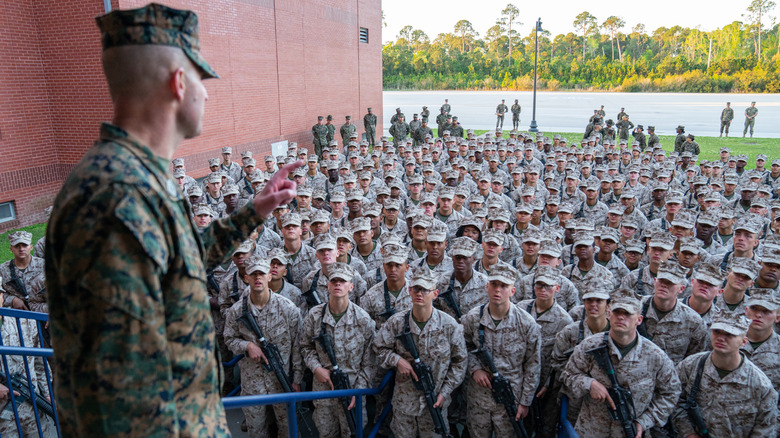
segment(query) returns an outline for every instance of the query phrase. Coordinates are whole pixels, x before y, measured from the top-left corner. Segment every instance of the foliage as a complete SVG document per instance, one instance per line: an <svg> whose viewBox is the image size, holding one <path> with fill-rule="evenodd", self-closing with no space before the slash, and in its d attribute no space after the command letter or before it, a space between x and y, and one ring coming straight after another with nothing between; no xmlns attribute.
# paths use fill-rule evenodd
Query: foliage
<svg viewBox="0 0 780 438"><path fill-rule="evenodd" d="M0 263L13 259L13 255L10 250L10 246L7 245L10 232L22 230L32 233L32 245L34 246L37 241L45 235L47 223L41 223L17 229L13 229L0 234ZM42 257L42 255L38 255L36 256Z"/></svg>
<svg viewBox="0 0 780 438"><path fill-rule="evenodd" d="M745 16L745 22L735 21L711 32L678 26L658 28L649 33L641 22L629 31L621 17L612 15L601 22L585 10L572 22L572 32L553 36L547 31L539 32L538 75L539 89L567 89L654 92L758 92L775 93L780 91L780 23L768 27L775 4L769 0L752 0ZM536 34L533 30L524 35L519 32L517 8L510 4L499 13L498 21L481 36L467 19L457 21L452 32L439 34L433 40L421 30L405 26L395 40L383 46L383 79L385 89L460 89L464 90L487 89L529 90L533 85L534 46Z"/></svg>

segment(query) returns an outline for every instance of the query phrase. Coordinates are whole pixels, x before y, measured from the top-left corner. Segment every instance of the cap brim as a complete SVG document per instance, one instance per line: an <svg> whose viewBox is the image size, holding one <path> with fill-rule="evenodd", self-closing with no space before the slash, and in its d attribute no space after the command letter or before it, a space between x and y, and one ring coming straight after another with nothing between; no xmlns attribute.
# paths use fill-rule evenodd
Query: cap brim
<svg viewBox="0 0 780 438"><path fill-rule="evenodd" d="M770 311L776 311L780 306L765 300L748 298L746 305L747 307L754 306L760 306Z"/></svg>
<svg viewBox="0 0 780 438"><path fill-rule="evenodd" d="M631 314L638 314L640 309L633 305L627 303L621 302L613 302L610 306L610 310L613 311L619 309L621 309Z"/></svg>
<svg viewBox="0 0 780 438"><path fill-rule="evenodd" d="M735 327L729 324L718 322L716 322L711 325L710 330L721 330L735 336L745 336L748 330L742 330Z"/></svg>
<svg viewBox="0 0 780 438"><path fill-rule="evenodd" d="M488 276L488 281L498 281L504 284L510 285L514 284L514 281L508 277L501 275L496 274L492 274Z"/></svg>
<svg viewBox="0 0 780 438"><path fill-rule="evenodd" d="M607 300L610 299L609 293L605 292L596 291L592 291L584 294L582 297L583 300L591 298L595 298Z"/></svg>
<svg viewBox="0 0 780 438"><path fill-rule="evenodd" d="M183 48L183 50L188 57L201 71L202 75L202 79L207 79L214 78L218 79L220 77L198 52L188 48Z"/></svg>

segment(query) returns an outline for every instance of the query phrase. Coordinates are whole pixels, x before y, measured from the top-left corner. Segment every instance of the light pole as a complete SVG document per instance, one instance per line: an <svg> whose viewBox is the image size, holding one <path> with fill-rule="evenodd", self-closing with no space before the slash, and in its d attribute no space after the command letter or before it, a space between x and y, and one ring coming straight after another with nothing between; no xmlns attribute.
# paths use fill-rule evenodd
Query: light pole
<svg viewBox="0 0 780 438"><path fill-rule="evenodd" d="M534 80L533 97L532 120L529 128L529 132L538 132L538 128L536 120L536 100L537 78L537 69L538 47L538 33L542 31L542 25L541 18L539 18L536 23L535 34L535 46L534 69Z"/></svg>

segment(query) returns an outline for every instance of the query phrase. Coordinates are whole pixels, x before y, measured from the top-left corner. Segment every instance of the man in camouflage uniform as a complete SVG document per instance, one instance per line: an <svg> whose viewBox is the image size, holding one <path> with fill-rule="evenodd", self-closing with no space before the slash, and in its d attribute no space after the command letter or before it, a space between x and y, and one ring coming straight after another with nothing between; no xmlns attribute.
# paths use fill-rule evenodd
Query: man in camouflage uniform
<svg viewBox="0 0 780 438"><path fill-rule="evenodd" d="M520 119L521 107L518 102L518 99L515 99L515 101L511 108L512 115L513 129L518 131L519 127Z"/></svg>
<svg viewBox="0 0 780 438"><path fill-rule="evenodd" d="M325 125L323 121L324 120L323 116L317 116L317 122L312 128L313 142L316 156L321 160L323 160L323 148L327 147L328 143L327 134L328 136L328 129Z"/></svg>
<svg viewBox="0 0 780 438"><path fill-rule="evenodd" d="M273 371L263 368L269 361L261 349L261 341L248 322L241 321L240 318L252 318L267 342L277 346L282 361L281 365L286 376L292 367L294 372L288 383L295 389L299 391L303 371L298 358L298 344L302 318L297 307L289 300L278 294L272 293L268 286L270 278L270 265L267 259L255 258L247 262L245 279L249 282L250 293L244 296L228 310L225 327L225 342L235 355L244 354L244 358L239 362L241 373L241 395L264 395L284 392L281 384ZM269 421L266 417L267 406L251 406L243 408L247 426L250 436L267 436ZM287 435L287 414L285 405L277 404L272 406L279 434L283 436Z"/></svg>
<svg viewBox="0 0 780 438"><path fill-rule="evenodd" d="M445 99L445 103L440 107L441 111L448 115L450 114L451 110L451 105L448 103L448 99Z"/></svg>
<svg viewBox="0 0 780 438"><path fill-rule="evenodd" d="M745 137L749 128L750 132L750 138L754 137L753 136L755 122L755 118L757 115L758 110L755 106L757 102L753 101L750 106L745 111L745 120L743 134L743 138Z"/></svg>
<svg viewBox="0 0 780 438"><path fill-rule="evenodd" d="M541 367L542 338L539 327L528 313L513 305L510 298L515 291L514 285L516 272L509 267L497 267L489 274L487 286L488 303L472 308L462 319L467 349L469 353L467 378L468 408L468 431L473 438L490 438L493 433L498 437L514 436L512 421L521 421L527 416L538 386ZM497 372L509 381L516 401L516 415L510 418L504 406L496 403L491 390L492 371L474 353L479 347L490 351Z"/></svg>
<svg viewBox="0 0 780 438"><path fill-rule="evenodd" d="M487 282L486 275L473 269L476 252L480 244L468 237L462 236L454 239L450 251L453 269L442 273L438 276L437 287L440 293L434 304L438 309L442 310L457 320L474 308L486 302L485 289ZM451 306L453 302L457 307L457 311Z"/></svg>
<svg viewBox="0 0 780 438"><path fill-rule="evenodd" d="M573 245L573 251L578 259L575 263L564 267L561 274L570 280L574 285L581 295L589 290L597 284L602 284L608 282L607 284L614 284L614 280L611 272L606 268L595 262L594 257L595 250L594 243L594 235L592 231L586 231L582 230L575 233Z"/></svg>
<svg viewBox="0 0 780 438"><path fill-rule="evenodd" d="M505 105L505 101L506 100L502 99L500 104L496 107L496 115L497 117L496 130L502 129L503 127L504 115L510 109Z"/></svg>
<svg viewBox="0 0 780 438"><path fill-rule="evenodd" d="M744 315L723 312L714 318L710 333L713 351L696 354L688 357L676 367L683 389L675 410L674 425L682 437L701 436L703 431L697 430L682 404L688 402L693 386L698 382L697 395L694 400L710 437L776 437L778 432L778 394L764 373L740 352L740 348L747 343L746 333L749 323Z"/></svg>
<svg viewBox="0 0 780 438"><path fill-rule="evenodd" d="M2 304L3 307L9 307L20 310L30 310L29 304L30 297L42 291L40 281L35 281L37 277L44 277L44 259L31 254L32 234L26 231L15 231L8 235L11 251L13 255L12 259L0 265L0 276L3 282L0 286L6 291Z"/></svg>
<svg viewBox="0 0 780 438"><path fill-rule="evenodd" d="M294 197L294 185L286 176L302 163L295 162L281 168L255 199L226 220L215 221L200 234L195 230L187 204L172 180L167 165L183 139L198 136L207 94L201 79L218 77L200 54L195 13L152 4L138 10L117 10L96 19L102 34L104 68L115 109L116 124L102 124L100 138L70 173L56 199L47 231L46 276L51 315L52 344L55 351L55 392L61 430L64 436L95 435L164 436L230 436L220 398L214 329L205 282L205 268L219 264L279 205ZM147 120L166 121L151 126Z"/></svg>
<svg viewBox="0 0 780 438"><path fill-rule="evenodd" d="M397 336L406 332L410 333L421 361L430 367L434 385L436 401L433 407L441 409L442 418L447 420L447 408L450 402L452 392L463 382L468 366L468 352L465 345L462 326L450 316L434 308L432 304L439 294L435 284L435 279L427 269L415 269L408 292L412 298L412 307L410 311L397 313L387 320L375 338L373 347L376 352L378 367L385 369L395 368L397 372L393 394L393 416L390 427L395 436L400 437L432 437L434 428L432 417L428 413L423 393L414 387L413 382L420 378L414 372L412 364L414 360Z"/></svg>
<svg viewBox="0 0 780 438"><path fill-rule="evenodd" d="M406 274L409 268L407 257L409 252L405 247L393 244L383 247L383 268L385 279L372 287L361 300L360 304L377 324L377 328L381 329L383 325L393 314L410 310L413 305L408 290L408 283L406 279Z"/></svg>
<svg viewBox="0 0 780 438"><path fill-rule="evenodd" d="M377 116L372 112L372 108L367 108L367 113L364 117L363 121L366 138L369 143L369 147L374 147L375 143L375 136L377 121Z"/></svg>
<svg viewBox="0 0 780 438"><path fill-rule="evenodd" d="M642 313L642 321L638 332L660 347L676 365L686 357L704 350L706 344L707 328L702 319L694 310L687 306L683 305L678 297L686 286L686 269L674 260L668 260L661 265L655 278L653 295L643 297Z"/></svg>
<svg viewBox="0 0 780 438"><path fill-rule="evenodd" d="M444 127L447 122L448 117L448 113L446 113L442 106L442 108L439 115L438 114L436 118L437 126L437 135L440 137L444 136L443 135Z"/></svg>
<svg viewBox="0 0 780 438"><path fill-rule="evenodd" d="M636 417L633 423L640 437L651 428L665 424L673 410L680 393L680 382L672 362L660 348L637 333L637 327L641 322L640 303L633 295L614 296L610 304L609 331L592 335L577 345L563 372L563 380L566 391L574 397L584 399L575 429L579 436L588 437L594 436L619 438L624 436L620 421L611 419L608 407L614 408L616 401L611 399L607 387L611 387L611 380L587 351L606 345L609 358L613 365L616 379L621 386L631 390Z"/></svg>
<svg viewBox="0 0 780 438"><path fill-rule="evenodd" d="M573 322L565 309L556 303L556 295L560 288L559 271L549 266L542 266L536 268L536 277L533 285L536 298L519 302L517 306L531 315L540 327L542 343L541 348L541 370L540 379L534 402L539 404L541 415L540 435L544 437L555 437L559 415L558 400L558 394L560 390L560 382L553 371L552 362L552 355L556 334Z"/></svg>
<svg viewBox="0 0 780 438"><path fill-rule="evenodd" d="M308 272L303 280L301 289L304 299L306 305L303 310L305 314L314 307L314 303L318 302L322 303L328 300L328 281L331 269L336 261L338 254L337 243L335 238L329 234L324 234L314 239L312 243L316 251L316 259L317 265L313 266L311 271ZM354 302L359 303L360 297L366 293L367 288L365 280L353 271L353 276L351 282L354 286L350 288L350 294L349 298ZM318 265L320 269L315 269ZM349 265L347 269L352 269Z"/></svg>
<svg viewBox="0 0 780 438"><path fill-rule="evenodd" d="M743 344L740 348L741 352L764 372L770 380L774 388L780 388L780 363L777 359L780 355L780 335L774 331L775 324L780 321L780 297L774 289L753 288L747 304L746 314L751 323L746 334L748 342Z"/></svg>
<svg viewBox="0 0 780 438"><path fill-rule="evenodd" d="M535 282L536 269L541 266L547 266L558 269L561 265L561 246L556 241L549 238L546 238L540 242L538 253L537 264L528 274L520 278L516 284L517 290L516 294L512 297L512 301L516 303L522 300L531 299L535 298L534 286ZM580 294L572 282L564 276L560 276L560 289L556 294L556 302L568 312L580 304Z"/></svg>
<svg viewBox="0 0 780 438"><path fill-rule="evenodd" d="M403 115L401 115L396 122L391 125L389 132L393 137L393 143L397 148L401 143L405 144L406 139L411 131L409 124L404 121Z"/></svg>
<svg viewBox="0 0 780 438"><path fill-rule="evenodd" d="M296 213L288 213L282 217L282 236L284 243L282 248L286 251L289 261L287 268L288 274L288 280L294 285L303 291L302 284L305 277L314 270L317 263L315 255L315 250L312 246L304 244L301 239L302 233L301 225L303 220L300 215Z"/></svg>
<svg viewBox="0 0 780 438"><path fill-rule="evenodd" d="M720 137L722 137L724 132L724 127L725 131L726 137L728 137L729 129L731 122L734 117L734 112L732 108L730 102L726 102L726 108L723 109L720 118Z"/></svg>
<svg viewBox="0 0 780 438"><path fill-rule="evenodd" d="M345 123L341 126L339 131L342 139L342 148L346 154L347 146L353 133L356 133L357 128L351 121L351 116L347 115L345 118Z"/></svg>
<svg viewBox="0 0 780 438"><path fill-rule="evenodd" d="M242 166L235 162L231 161L232 155L232 147L227 146L222 148L222 155L223 159L220 165L219 170L223 172L232 179L232 183L236 183L241 178L242 170Z"/></svg>
<svg viewBox="0 0 780 438"><path fill-rule="evenodd" d="M352 288L353 271L346 264L337 262L329 269L328 284L329 302L314 307L304 318L300 341L300 351L304 363L314 374L313 391L334 390L334 385L331 376L336 367L347 375L352 389L367 388L374 378L375 364L374 352L372 348L376 327L374 322L365 311L349 300L349 295ZM351 436L345 412L339 399L323 399L314 401L315 410L313 415L314 421L321 437L341 437L346 438ZM320 341L324 334L329 335L336 362L335 364ZM355 426L362 428L366 424L365 404L363 404L363 423ZM354 396L349 403L350 411L356 407Z"/></svg>

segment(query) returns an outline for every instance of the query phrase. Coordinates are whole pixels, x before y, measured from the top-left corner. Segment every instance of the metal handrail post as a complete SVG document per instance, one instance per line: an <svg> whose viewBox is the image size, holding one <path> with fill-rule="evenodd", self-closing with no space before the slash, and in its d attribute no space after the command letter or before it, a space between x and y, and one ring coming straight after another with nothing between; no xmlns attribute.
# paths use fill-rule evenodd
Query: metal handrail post
<svg viewBox="0 0 780 438"><path fill-rule="evenodd" d="M293 437L299 437L297 419L297 412L296 403L294 400L287 403L287 410L288 432L288 436Z"/></svg>

